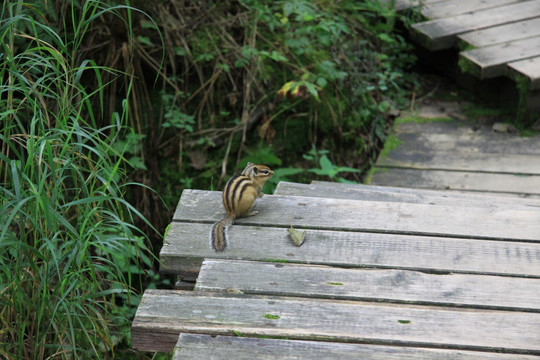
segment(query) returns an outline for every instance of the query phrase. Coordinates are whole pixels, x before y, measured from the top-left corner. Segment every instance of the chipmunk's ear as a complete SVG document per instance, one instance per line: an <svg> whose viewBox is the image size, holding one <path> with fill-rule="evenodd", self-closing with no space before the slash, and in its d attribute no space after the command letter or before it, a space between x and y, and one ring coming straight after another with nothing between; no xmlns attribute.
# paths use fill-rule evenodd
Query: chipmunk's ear
<svg viewBox="0 0 540 360"><path fill-rule="evenodd" d="M248 167L255 164L251 163L253 162L248 162L246 165L246 167Z"/></svg>

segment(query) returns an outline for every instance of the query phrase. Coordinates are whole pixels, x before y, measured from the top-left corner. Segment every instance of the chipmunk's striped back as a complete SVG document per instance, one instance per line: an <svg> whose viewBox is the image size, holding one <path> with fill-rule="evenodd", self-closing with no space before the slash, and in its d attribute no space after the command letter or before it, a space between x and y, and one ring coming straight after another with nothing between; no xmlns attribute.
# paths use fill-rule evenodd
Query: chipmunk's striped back
<svg viewBox="0 0 540 360"><path fill-rule="evenodd" d="M227 217L213 225L210 234L211 247L216 251L223 251L227 246L228 240L228 236L227 232L228 226L233 224L235 218L243 216L255 214L249 212L256 198L263 196L262 192L262 188L265 182L273 175L273 171L266 166L248 163L240 175L233 176L227 183L223 191L223 203L227 213Z"/></svg>

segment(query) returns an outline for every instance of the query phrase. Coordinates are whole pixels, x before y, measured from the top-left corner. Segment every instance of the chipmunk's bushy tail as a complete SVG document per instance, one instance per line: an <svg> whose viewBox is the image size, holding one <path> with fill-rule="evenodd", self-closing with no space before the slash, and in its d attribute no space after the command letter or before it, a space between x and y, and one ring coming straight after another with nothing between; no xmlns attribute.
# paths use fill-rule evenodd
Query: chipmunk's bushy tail
<svg viewBox="0 0 540 360"><path fill-rule="evenodd" d="M231 215L215 223L212 227L210 233L210 245L213 250L217 252L222 252L227 248L228 244L228 227L234 223L235 216Z"/></svg>

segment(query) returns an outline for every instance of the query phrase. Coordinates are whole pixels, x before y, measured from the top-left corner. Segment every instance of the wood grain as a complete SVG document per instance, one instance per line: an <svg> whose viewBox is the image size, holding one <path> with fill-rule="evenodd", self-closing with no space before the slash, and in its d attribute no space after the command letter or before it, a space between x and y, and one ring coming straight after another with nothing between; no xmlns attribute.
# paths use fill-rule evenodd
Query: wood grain
<svg viewBox="0 0 540 360"><path fill-rule="evenodd" d="M539 36L540 34L540 18L535 18L527 20L496 26L480 30L473 31L459 35L459 40L468 45L478 48L524 39Z"/></svg>
<svg viewBox="0 0 540 360"><path fill-rule="evenodd" d="M338 183L314 181L310 184L305 184L286 182L281 181L278 185L274 193L276 195L290 195L320 197L327 197L347 199L392 202L416 203L438 205L447 205L463 207L491 207L512 208L536 211L540 211L540 200L536 199L509 197L470 193L461 193L445 191L390 187L386 187L371 185Z"/></svg>
<svg viewBox="0 0 540 360"><path fill-rule="evenodd" d="M295 196L274 196L266 195L255 204L259 215L238 219L239 223L252 225L265 226L269 224L275 226L333 230L364 231L411 234L430 236L454 236L471 238L523 240L538 241L540 237L540 224L538 212L518 209L508 209L477 207L478 208L374 201L363 201L340 199L330 199ZM206 222L210 223L220 220L224 215L221 203L221 192L193 190L184 190L178 207L174 215L174 221L191 222Z"/></svg>
<svg viewBox="0 0 540 360"><path fill-rule="evenodd" d="M441 349L409 348L400 347L362 344L335 343L316 341L297 341L277 339L269 339L223 336L216 336L182 333L175 347L173 360L206 359L264 360L325 359L356 360L360 359L381 360L401 360L405 359L426 360L505 360L509 359L509 354L504 354L464 351L453 351ZM538 358L533 356L512 354L512 360L533 360Z"/></svg>
<svg viewBox="0 0 540 360"><path fill-rule="evenodd" d="M428 274L416 271L376 269L347 269L325 266L208 259L203 262L196 286L197 291L207 291L224 292L239 291L246 294L289 296L311 298L326 298L362 301L408 303L443 306L454 306L474 308L494 308L510 310L540 312L540 279L515 278L466 274Z"/></svg>
<svg viewBox="0 0 540 360"><path fill-rule="evenodd" d="M532 277L540 277L540 243L530 243L480 240L354 232L344 231L307 230L305 243L300 247L296 247L288 236L286 228L234 225L229 229L230 247L224 253L216 253L209 248L208 233L211 225L202 223L182 223L172 222L160 254L161 266L160 271L166 273L176 273L189 272L197 274L204 258L236 259L316 264L323 264L346 267L372 267L428 271L441 273L450 272L491 274Z"/></svg>
<svg viewBox="0 0 540 360"><path fill-rule="evenodd" d="M520 196L531 196L537 199L540 195L540 176L531 175L529 176L522 176L511 174L500 174L459 171L429 170L410 169L394 168L390 169L380 168L381 171L376 171L372 176L372 183L383 186L391 186L414 187L418 189L439 189L463 191L482 192L497 194L512 194Z"/></svg>
<svg viewBox="0 0 540 360"><path fill-rule="evenodd" d="M391 152L385 156L379 157L377 165L383 167L395 167L421 169L486 172L505 174L540 175L540 156L527 154L510 154L508 153L503 156L497 153L482 153L474 151L469 151L457 148L450 152L444 150L426 149L417 148L408 150L406 145L396 150ZM423 148L427 148L428 143L424 143ZM410 148L414 146L408 146Z"/></svg>
<svg viewBox="0 0 540 360"><path fill-rule="evenodd" d="M421 124L412 122L396 122L392 131L397 137L400 143L399 149L413 150L459 152L475 152L483 154L540 155L540 135L535 135L524 137L520 136L516 133L495 133L490 126L474 127L472 123L466 124L457 121L443 124L432 122Z"/></svg>
<svg viewBox="0 0 540 360"><path fill-rule="evenodd" d="M202 295L191 292L164 290L146 290L139 305L131 330L134 348L141 351L172 351L180 333L205 333L211 335L229 335L240 334L251 337L261 336L305 340L316 340L446 348L469 350L487 350L496 352L540 354L540 314L498 311L433 308L409 305L382 305L347 301L278 297L218 295L214 294ZM161 341L157 344L156 337L160 337Z"/></svg>
<svg viewBox="0 0 540 360"><path fill-rule="evenodd" d="M424 5L420 10L421 12L426 18L431 19L443 18L462 14L482 10L493 8L503 5L512 4L521 0L454 0L452 1L440 1L433 3Z"/></svg>
<svg viewBox="0 0 540 360"><path fill-rule="evenodd" d="M398 142L396 147L386 152L386 157L381 156L378 163L379 170L373 174L371 182L378 185L408 187L423 189L440 189L465 192L482 192L497 194L540 197L540 178L538 172L540 149L540 136L523 137L509 133L496 133L488 126L479 126L463 120L416 122L405 119L397 119L392 131Z"/></svg>

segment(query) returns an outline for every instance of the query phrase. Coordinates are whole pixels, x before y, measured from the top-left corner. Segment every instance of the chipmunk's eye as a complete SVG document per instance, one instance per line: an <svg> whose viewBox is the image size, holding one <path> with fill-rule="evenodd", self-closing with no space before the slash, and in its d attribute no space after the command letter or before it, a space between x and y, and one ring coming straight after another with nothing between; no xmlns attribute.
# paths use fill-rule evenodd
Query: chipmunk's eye
<svg viewBox="0 0 540 360"><path fill-rule="evenodd" d="M268 174L268 170L266 169L264 169L263 172L264 174Z"/></svg>

